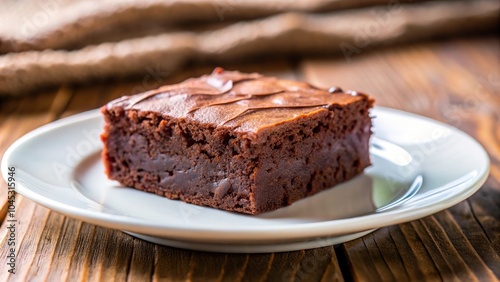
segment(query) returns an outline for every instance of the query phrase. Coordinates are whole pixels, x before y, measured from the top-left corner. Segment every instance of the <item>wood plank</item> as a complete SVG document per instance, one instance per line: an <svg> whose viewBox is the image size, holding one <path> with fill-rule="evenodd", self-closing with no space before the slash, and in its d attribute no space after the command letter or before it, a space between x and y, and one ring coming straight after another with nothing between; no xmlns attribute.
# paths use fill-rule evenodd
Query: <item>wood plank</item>
<svg viewBox="0 0 500 282"><path fill-rule="evenodd" d="M52 240L57 240L55 243L55 249L53 254L52 263L45 263L45 267L49 268L48 275L46 276L48 281L63 280L68 279L69 270L71 266L72 257L75 252L79 233L82 226L82 222L64 217L64 220L60 232L56 234L54 233L50 234L49 232L46 236Z"/></svg>
<svg viewBox="0 0 500 282"><path fill-rule="evenodd" d="M248 265L249 260L254 257L249 255L243 254L229 254L225 264L225 266L223 269L223 274L220 281L225 281L229 282L234 281L242 281Z"/></svg>
<svg viewBox="0 0 500 282"><path fill-rule="evenodd" d="M302 260L300 261L300 265L291 281L298 281L344 281L342 272L341 272L336 254L333 246L332 246L308 250L306 250Z"/></svg>
<svg viewBox="0 0 500 282"><path fill-rule="evenodd" d="M67 274L68 280L74 281L87 280L89 276L89 270L87 266L89 264L90 254L89 252L91 247L92 247L95 239L95 232L96 226L84 223L80 223L82 227L78 229L78 233L72 235L77 238L76 242L76 246L72 254L70 267Z"/></svg>
<svg viewBox="0 0 500 282"><path fill-rule="evenodd" d="M467 249L467 254L463 249L471 245L463 246L461 248L461 253L457 248L458 244L454 243L460 241L464 242L465 241L462 234L457 234L457 231L442 225L436 220L437 214L420 220L423 228L417 229L417 233L421 232L420 236L428 240L427 246L430 253L435 256L435 260L443 260L449 268L449 272L443 272L442 275L444 279L454 278L463 281L494 281L490 270L484 267L476 253ZM486 277L477 277L475 273L480 273ZM455 234L454 238L449 237L449 234ZM453 238L456 242L451 241Z"/></svg>
<svg viewBox="0 0 500 282"><path fill-rule="evenodd" d="M396 249L400 256L406 272L409 278L413 278L419 281L426 280L433 281L438 280L440 276L434 263L426 263L432 260L431 259L421 240L418 237L415 231L409 223L405 223L398 226L392 226L388 227L390 235Z"/></svg>
<svg viewBox="0 0 500 282"><path fill-rule="evenodd" d="M134 238L121 232L107 229L107 234L109 238L105 253L107 256L102 263L102 272L100 278L95 281L123 281L127 279L134 245Z"/></svg>
<svg viewBox="0 0 500 282"><path fill-rule="evenodd" d="M194 281L220 281L224 274L224 269L228 260L228 255L221 253L194 252L191 257L190 264L190 268L187 274L187 280Z"/></svg>
<svg viewBox="0 0 500 282"><path fill-rule="evenodd" d="M337 258L336 253L333 246L329 246L328 249L330 256L329 255L330 259L327 262L326 268L322 274L321 280L322 282L331 281L344 281L344 277L345 275L347 281L349 281L350 275L350 270L348 269L341 269Z"/></svg>
<svg viewBox="0 0 500 282"><path fill-rule="evenodd" d="M127 279L129 281L144 281L151 280L152 274L153 276L154 260L155 256L154 251L154 244L137 239L133 239L133 251L128 272ZM101 264L101 261L97 261L97 263Z"/></svg>
<svg viewBox="0 0 500 282"><path fill-rule="evenodd" d="M27 280L33 280L37 278L47 277L49 275L51 266L55 251L56 245L53 241L59 239L64 219L62 215L52 212L48 212L45 210L41 212L37 210L42 207L37 205L36 208L35 213L40 214L47 213L47 217L41 223L42 225L38 228L42 230L34 256L27 276ZM37 228L34 225L33 228ZM34 234L30 232L29 234Z"/></svg>
<svg viewBox="0 0 500 282"><path fill-rule="evenodd" d="M153 278L153 281L185 281L188 276L188 273L190 273L191 260L194 253L190 251L181 249L173 248L157 245L155 255L155 266Z"/></svg>
<svg viewBox="0 0 500 282"><path fill-rule="evenodd" d="M459 257L463 258L464 263L469 267L474 270L475 275L479 281L494 281L495 276L495 272L498 272L500 265L500 257L493 249L484 235L484 233L476 229L477 233L473 235L473 231L469 232L470 236L466 236L464 231L462 230L464 227L458 224L456 220L458 216L456 209L458 209L462 206L467 206L467 200L451 209L435 214L436 224L443 230L448 240L456 251ZM475 239L480 241L473 244L471 241L471 236L476 235ZM478 226L476 220L471 220L470 224ZM480 248L482 250L481 254L478 253L476 248Z"/></svg>
<svg viewBox="0 0 500 282"><path fill-rule="evenodd" d="M384 258L385 264L384 268L385 272L381 276L385 278L391 277L394 281L405 281L409 279L409 277L402 259L392 238L390 235L390 228L382 228L377 232L373 233L368 236L364 236L365 244L368 246L368 241L370 244L374 244L373 249L378 249L379 254Z"/></svg>
<svg viewBox="0 0 500 282"><path fill-rule="evenodd" d="M28 237L27 232L29 224L34 216L35 205L27 204L25 203L29 200L24 201L23 196L16 197L16 216L17 224L15 232L15 238L16 242L15 246L16 250L16 257L15 274L11 274L6 271L0 271L0 281L6 281L10 276L12 280L19 279L18 281L23 281L22 277L26 275L28 269L24 265L29 265L29 261L26 257L27 255L25 246L33 246L33 243L27 239L25 242L25 237ZM8 247L7 242L9 236L7 226L11 224L6 221L3 221L0 231L0 254L2 258L6 258L9 253L10 255L10 247ZM32 255L33 251L32 249L28 255ZM21 252L21 248L23 248L23 252Z"/></svg>
<svg viewBox="0 0 500 282"><path fill-rule="evenodd" d="M3 158L4 153L12 143L23 135L32 130L55 119L64 108L69 98L72 94L70 90L63 86L56 91L51 93L46 92L37 94L33 97L26 97L16 100L11 99L0 104L0 156ZM0 182L0 219L3 220L7 211L7 186L3 178Z"/></svg>

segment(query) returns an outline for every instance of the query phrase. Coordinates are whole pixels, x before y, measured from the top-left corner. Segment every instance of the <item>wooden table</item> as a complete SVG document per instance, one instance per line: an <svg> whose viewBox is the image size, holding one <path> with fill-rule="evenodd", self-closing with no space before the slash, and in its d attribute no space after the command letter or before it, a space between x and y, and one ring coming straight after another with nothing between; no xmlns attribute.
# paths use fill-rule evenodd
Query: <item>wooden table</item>
<svg viewBox="0 0 500 282"><path fill-rule="evenodd" d="M477 37L413 44L353 55L351 63L341 56L333 57L267 58L256 64L225 65L229 69L235 68L245 71L256 71L283 77L304 79L320 86L340 85L348 89L355 89L374 94L379 105L397 108L449 123L475 137L488 151L492 163L490 176L484 186L474 196L449 209L419 220L380 229L359 239L340 245L296 252L248 255L198 252L167 247L142 241L120 232L85 223L59 214L18 196L16 217L19 223L16 235L19 243L16 274L9 275L5 263L7 252L7 232L5 218L6 184L2 179L0 186L3 225L0 230L0 281L47 280L83 280L104 281L121 280L140 281L144 280L245 281L387 281L426 280L495 281L500 278L500 54L498 40L492 37ZM18 99L0 100L0 152L4 152L9 145L22 135L37 127L61 118L99 107L113 98L209 72L214 66L195 66L168 75L161 73L154 77L102 82L84 86L67 86Z"/></svg>

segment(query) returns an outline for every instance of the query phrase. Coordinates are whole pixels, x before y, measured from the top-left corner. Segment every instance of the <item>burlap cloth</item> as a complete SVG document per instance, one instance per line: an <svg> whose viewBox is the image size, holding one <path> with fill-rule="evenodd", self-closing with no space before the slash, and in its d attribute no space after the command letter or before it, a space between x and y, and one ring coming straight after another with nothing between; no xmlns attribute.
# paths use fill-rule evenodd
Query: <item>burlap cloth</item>
<svg viewBox="0 0 500 282"><path fill-rule="evenodd" d="M69 0L50 0L46 1L28 0L0 0L0 96L26 94L41 87L113 77L121 77L142 74L160 69L164 72L171 72L189 62L209 61L215 64L258 57L263 54L314 53L336 53L350 61L363 51L372 47L460 33L498 28L500 2L496 0L421 1L375 0L259 0L255 1L237 0L128 1L107 0L93 1Z"/></svg>

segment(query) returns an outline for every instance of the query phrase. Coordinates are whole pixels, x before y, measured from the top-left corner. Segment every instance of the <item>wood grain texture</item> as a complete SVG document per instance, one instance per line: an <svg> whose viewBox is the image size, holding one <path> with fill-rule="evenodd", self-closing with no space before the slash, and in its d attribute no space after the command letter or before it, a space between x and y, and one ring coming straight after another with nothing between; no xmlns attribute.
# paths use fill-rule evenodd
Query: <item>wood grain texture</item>
<svg viewBox="0 0 500 282"><path fill-rule="evenodd" d="M8 235L4 218L6 207L6 182L0 181L2 223L0 230L0 281L143 281L373 281L498 281L500 277L500 110L500 68L498 39L485 37L434 42L361 53L348 62L343 57L325 58L277 58L268 63L224 66L229 69L262 72L283 77L304 79L320 86L340 85L347 89L355 89L375 95L378 104L406 110L452 124L472 135L488 150L492 164L491 175L480 191L467 200L449 209L416 221L382 228L362 238L340 245L302 251L270 254L231 254L198 252L167 247L142 241L121 232L92 225L55 213L18 195L16 202L18 225L16 233L19 246L17 257L18 270L15 275L9 275L3 267L8 250L6 243ZM113 98L146 90L211 71L212 66L198 66L171 74L154 83L145 84L141 77L132 81L105 82L87 86L66 86L27 98L0 100L0 152L4 152L11 143L25 133L43 124L84 111L96 108Z"/></svg>
<svg viewBox="0 0 500 282"><path fill-rule="evenodd" d="M0 151L2 156L8 146L23 135L32 130L51 121L55 120L63 109L70 95L65 87L61 87L60 89L51 93L41 93L29 99L19 99L1 100L0 109ZM0 218L3 219L7 211L7 187L3 179L0 182L0 207Z"/></svg>

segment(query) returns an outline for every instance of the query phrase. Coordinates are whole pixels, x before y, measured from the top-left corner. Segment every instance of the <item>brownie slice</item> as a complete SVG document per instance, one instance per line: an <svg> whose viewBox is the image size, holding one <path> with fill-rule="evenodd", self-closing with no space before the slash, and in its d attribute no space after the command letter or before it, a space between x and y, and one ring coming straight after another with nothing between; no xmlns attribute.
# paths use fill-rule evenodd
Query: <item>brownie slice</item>
<svg viewBox="0 0 500 282"><path fill-rule="evenodd" d="M105 119L105 128L101 137L104 144L102 156L108 177L130 187L198 205L251 214L256 214L277 209L314 194L354 177L370 164L368 144L371 133L371 120L368 112L374 102L368 95L352 91L344 92L339 88L319 89L303 82L283 80L254 73L248 74L216 68L212 74L190 79L178 84L165 86L155 90L132 96L125 96L109 103L101 109Z"/></svg>

